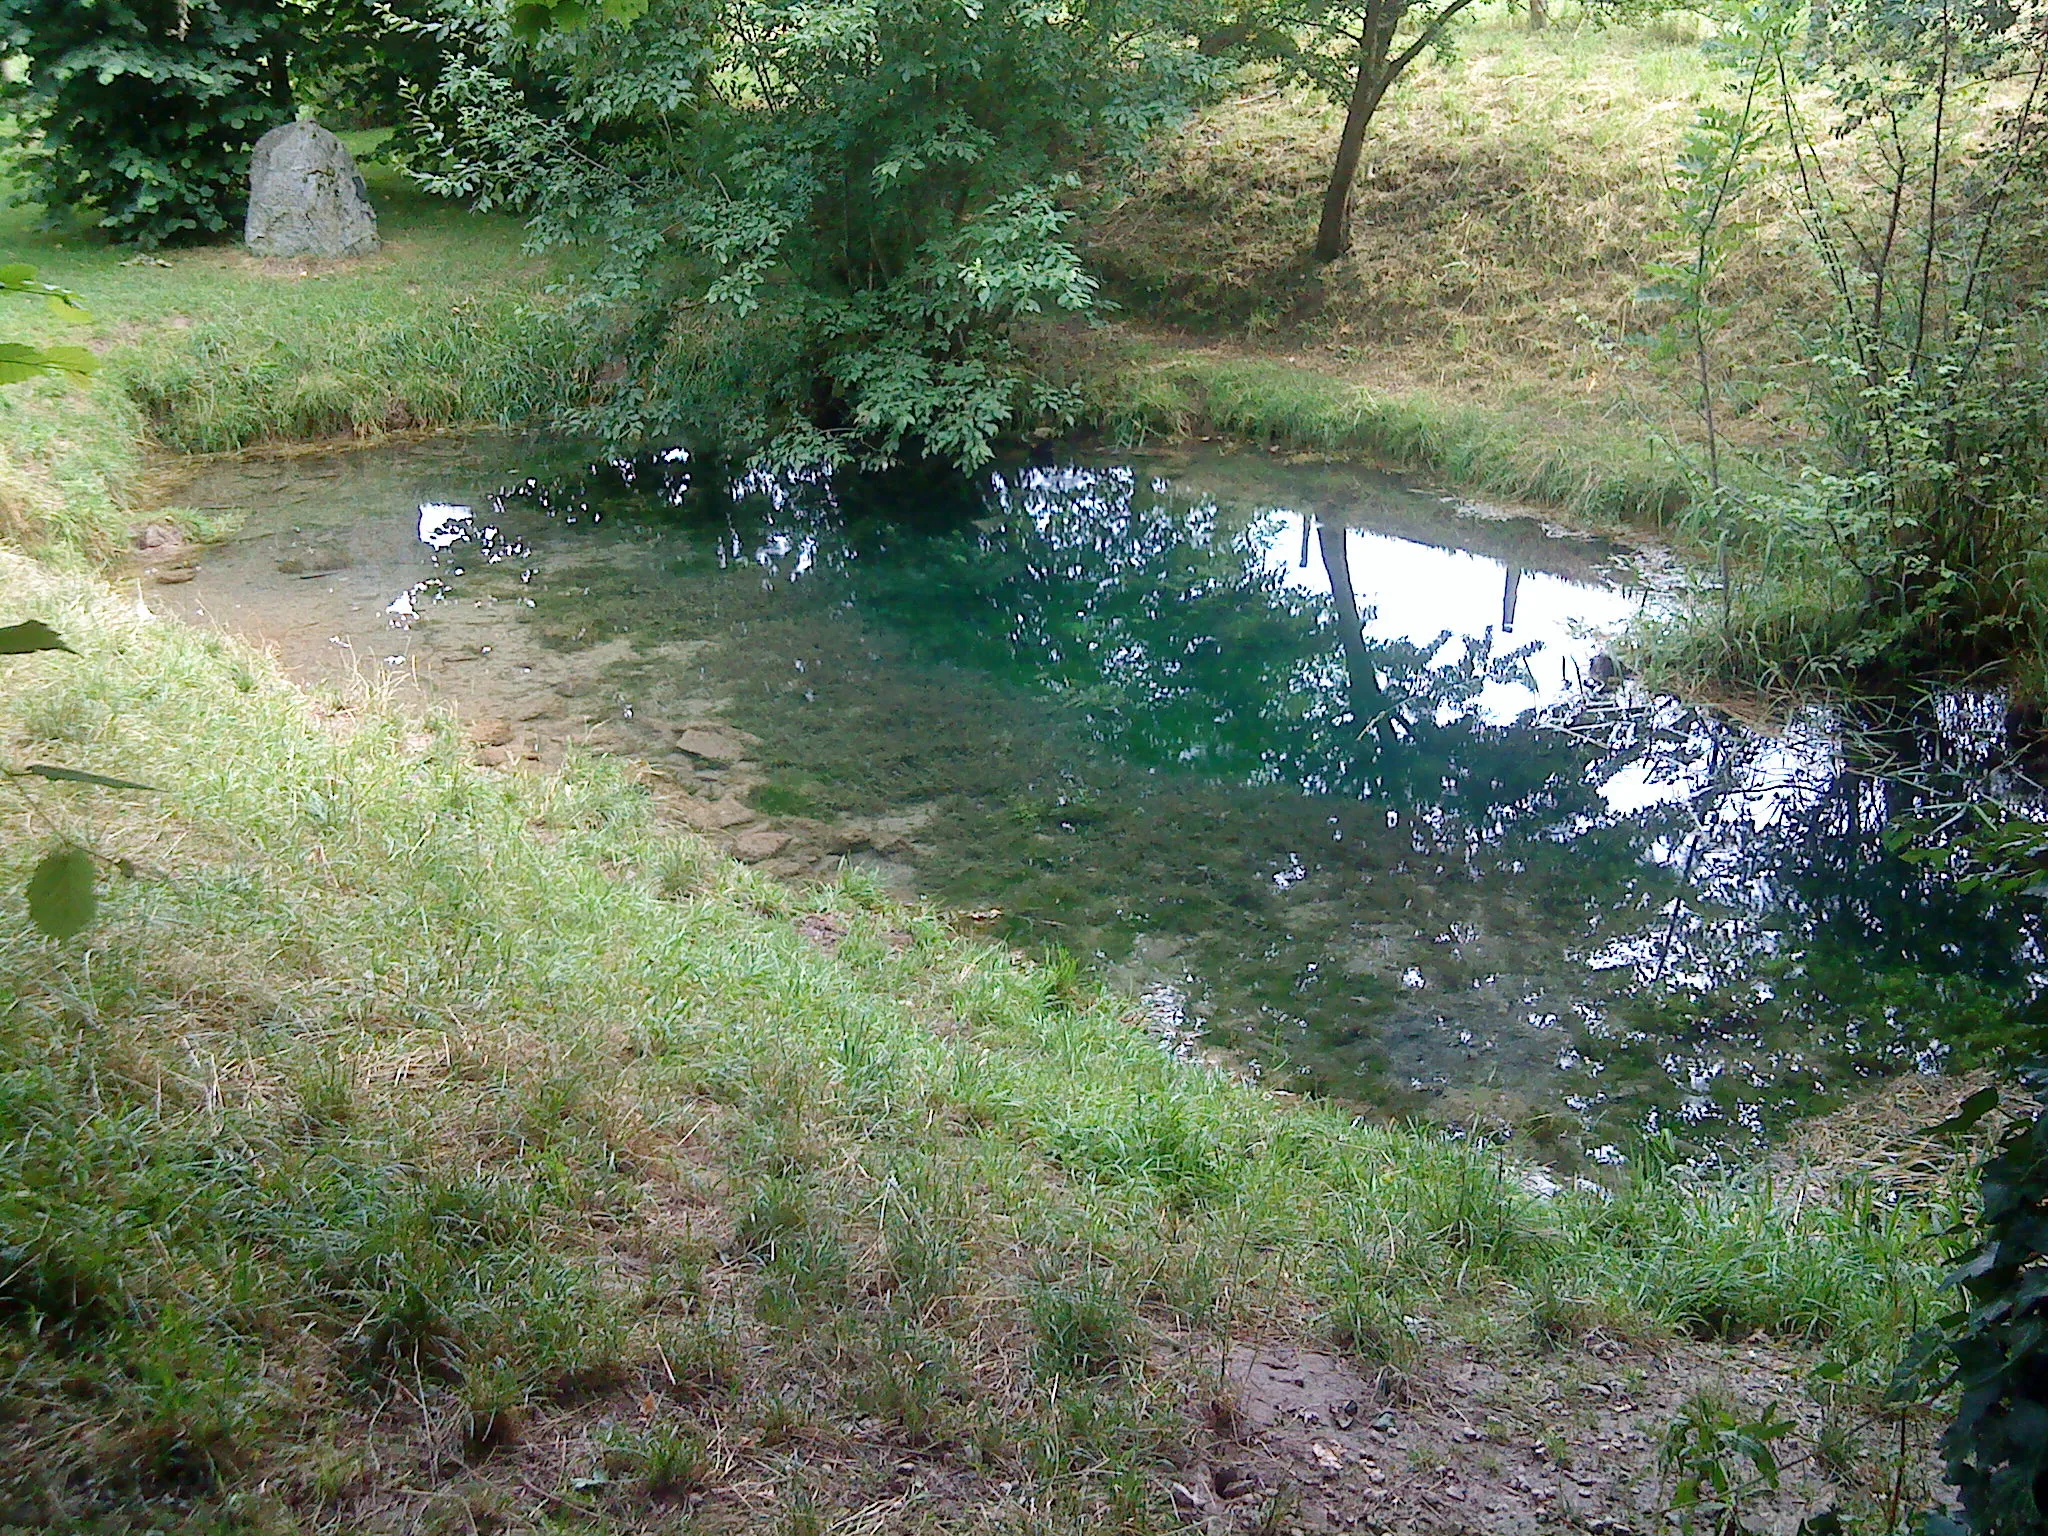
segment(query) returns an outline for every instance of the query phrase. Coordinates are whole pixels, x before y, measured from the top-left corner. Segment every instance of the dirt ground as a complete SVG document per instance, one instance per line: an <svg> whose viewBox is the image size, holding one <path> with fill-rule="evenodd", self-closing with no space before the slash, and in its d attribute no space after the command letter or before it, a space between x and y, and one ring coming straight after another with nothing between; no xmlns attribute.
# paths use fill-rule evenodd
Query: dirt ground
<svg viewBox="0 0 2048 1536"><path fill-rule="evenodd" d="M1225 1360L1224 1391L1211 1406L1208 1453L1172 1491L1176 1506L1205 1532L1334 1531L1476 1533L1498 1536L1572 1530L1616 1535L1670 1529L1674 1475L1659 1467L1666 1429L1699 1393L1711 1393L1745 1420L1768 1406L1796 1424L1779 1446L1784 1464L1780 1490L1756 1497L1745 1509L1751 1528L1788 1533L1819 1511L1879 1506L1889 1498L1898 1462L1865 1436L1848 1438L1852 1453L1828 1467L1814 1451L1824 1417L1804 1388L1804 1362L1762 1348L1679 1343L1651 1350L1597 1333L1549 1355L1500 1364L1454 1349L1392 1391L1334 1354L1284 1342L1234 1347ZM1930 1467L1923 1455L1913 1455L1903 1492L1925 1498Z"/></svg>

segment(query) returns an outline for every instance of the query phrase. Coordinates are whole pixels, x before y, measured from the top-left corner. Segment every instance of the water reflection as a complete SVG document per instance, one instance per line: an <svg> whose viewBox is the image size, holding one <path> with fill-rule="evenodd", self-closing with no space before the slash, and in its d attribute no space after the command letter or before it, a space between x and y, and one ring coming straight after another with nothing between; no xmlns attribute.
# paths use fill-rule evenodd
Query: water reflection
<svg viewBox="0 0 2048 1536"><path fill-rule="evenodd" d="M2033 792L1997 755L1983 705L1944 699L1884 722L1807 714L1775 736L1609 684L1600 640L1639 608L1647 585L1621 552L1492 524L1490 554L1456 521L1419 529L1413 493L1368 484L1351 498L1233 501L1125 466L1018 470L992 479L982 506L902 507L828 482L724 481L675 461L598 472L568 494L592 513L617 489L668 525L706 532L720 567L758 570L764 590L886 627L915 660L1038 702L1108 753L1090 758L1006 739L968 782L946 783L936 770L918 793L954 799L924 873L937 890L1007 907L1015 936L1078 940L1177 1015L1306 1086L1445 1099L1460 1111L1527 1119L1563 1102L1588 1125L1674 1126L1706 1142L1751 1136L1863 1074L1938 1066L1952 1047L1998 1035L2041 989L2042 945L2030 913L1970 896L1886 847L1886 829L1945 795ZM861 690L813 660L802 695L810 729ZM949 728L947 710L925 702L879 724L912 737ZM800 730L781 737L791 768L826 766ZM560 486L520 493L560 517ZM774 740L776 713L762 709L746 722Z"/></svg>
<svg viewBox="0 0 2048 1536"><path fill-rule="evenodd" d="M1748 1138L1870 1073L1928 1068L2010 1028L2048 971L2032 910L1959 893L1936 868L1902 862L1884 842L1897 820L1956 794L2038 795L2014 765L1997 701L1952 697L1870 720L1810 713L1773 736L1615 684L1602 639L1638 611L1654 584L1627 552L1516 520L1460 518L1441 501L1356 470L1247 468L1243 460L1015 468L983 485L738 475L678 450L647 459L439 470L389 509L413 553L374 566L382 590L360 601L416 655L444 629L479 657L518 630L561 660L519 667L603 711L623 748L662 758L678 726L709 711L758 738L755 801L789 808L790 827L897 827L890 855L929 893L967 908L1001 908L1006 935L1092 957L1144 1004L1162 1038L1218 1042L1283 1082L1456 1117L1506 1120L1606 1159L1646 1127L1703 1147Z"/></svg>

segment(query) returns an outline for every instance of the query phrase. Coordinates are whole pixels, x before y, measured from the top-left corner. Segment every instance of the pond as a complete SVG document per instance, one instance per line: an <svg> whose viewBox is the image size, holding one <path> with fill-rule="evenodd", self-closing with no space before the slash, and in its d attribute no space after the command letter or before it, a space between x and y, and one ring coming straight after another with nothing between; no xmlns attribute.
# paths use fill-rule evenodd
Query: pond
<svg viewBox="0 0 2048 1536"><path fill-rule="evenodd" d="M457 707L490 765L551 760L572 743L639 758L671 812L777 875L823 879L849 867L972 915L992 934L1105 975L1173 1048L1221 1055L1277 1086L1529 1137L1560 1163L1621 1160L1648 1135L1683 1155L1749 1146L1870 1076L1930 1070L2002 1031L2044 983L2041 941L2028 912L1959 894L1939 871L1899 860L1883 839L1898 817L1947 796L2038 793L2009 763L1996 701L1952 696L1875 735L1816 711L1768 735L1619 680L1606 645L1673 577L1641 554L1430 494L1360 467L1282 464L1254 451L1012 465L973 487L906 475L861 481L729 473L680 449L629 461L524 440L469 439L201 467L179 500L241 521L188 583L153 589L157 607L269 643L301 679L392 675Z"/></svg>

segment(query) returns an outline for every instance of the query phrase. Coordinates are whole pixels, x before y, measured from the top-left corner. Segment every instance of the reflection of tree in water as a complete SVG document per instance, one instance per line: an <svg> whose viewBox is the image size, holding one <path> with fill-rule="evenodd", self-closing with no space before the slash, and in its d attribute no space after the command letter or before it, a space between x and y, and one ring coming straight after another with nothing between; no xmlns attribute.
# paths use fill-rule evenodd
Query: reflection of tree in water
<svg viewBox="0 0 2048 1536"><path fill-rule="evenodd" d="M1887 830L1938 791L1842 753L1829 731L1770 738L1672 704L1623 703L1598 693L1496 724L1476 707L1485 687L1525 679L1534 646L1499 648L1494 630L1421 642L1369 636L1371 597L1340 524L1300 517L1301 559L1318 552L1330 590L1303 588L1272 557L1278 515L1237 511L1120 469L1037 472L1000 479L974 504L944 490L718 477L708 466L672 461L613 470L567 490L524 489L558 516L635 508L710 531L721 563L744 563L883 621L924 657L1065 705L1064 713L1126 761L1165 776L1104 785L1132 802L1067 844L1044 889L1062 920L1082 901L1154 929L1179 927L1219 947L1204 963L1287 977L1257 1007L1312 1034L1355 1029L1398 1003L1327 963L1348 919L1405 922L1421 959L1459 912L1487 908L1509 931L1512 968L1528 973L1532 1009L1566 1013L1569 997L1597 1000L1606 1038L1581 1043L1615 1061L1641 1057L1637 1093L1654 1101L1707 1057L1745 1056L1715 1089L1784 1104L1792 1083L1900 1061L1956 1020L1994 1018L2043 961L2026 914L1959 893L1939 870L1904 863L1883 842ZM1208 867L1214 826L1158 827L1160 811L1237 818L1214 899L1192 904L1089 883L1130 880L1174 854ZM1956 733L1933 706L1891 727L1888 752L1938 768ZM1362 880L1367 868L1428 878L1415 909ZM1312 928L1288 890L1299 879L1341 926ZM1501 632L1514 620L1520 568L1504 565ZM1325 809L1346 841L1300 837ZM1218 786L1210 796L1168 794L1182 780ZM1951 784L1981 779L1975 762L1954 765ZM1503 916L1518 901L1541 921Z"/></svg>
<svg viewBox="0 0 2048 1536"><path fill-rule="evenodd" d="M1244 782L1289 783L1314 793L1382 800L1403 808L1440 808L1476 785L1490 806L1498 786L1528 781L1528 744L1516 731L1487 725L1474 706L1488 683L1525 681L1533 646L1497 653L1493 631L1463 638L1446 629L1430 642L1368 639L1341 526L1322 526L1314 533L1332 588L1328 595L1296 587L1264 554L1276 538L1275 515L1244 516L1206 500L1189 501L1126 471L1062 471L997 482L992 494L1001 514L963 537L924 544L899 559L865 562L859 581L863 599L955 660L1059 694L1082 708L1094 731L1141 759Z"/></svg>

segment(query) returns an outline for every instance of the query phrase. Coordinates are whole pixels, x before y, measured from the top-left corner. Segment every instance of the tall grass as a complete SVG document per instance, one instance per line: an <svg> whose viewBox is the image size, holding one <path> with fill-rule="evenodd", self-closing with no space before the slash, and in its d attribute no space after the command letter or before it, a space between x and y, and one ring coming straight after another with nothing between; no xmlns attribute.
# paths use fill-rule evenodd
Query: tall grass
<svg viewBox="0 0 2048 1536"><path fill-rule="evenodd" d="M158 443L190 454L225 451L263 443L458 425L522 426L545 423L579 397L579 342L560 312L533 302L500 302L414 310L373 304L307 319L210 322L194 328L177 348L127 351L119 356L111 375L143 413Z"/></svg>
<svg viewBox="0 0 2048 1536"><path fill-rule="evenodd" d="M145 620L92 585L10 557L0 564L0 606L48 616L81 651L11 664L0 743L165 787L153 798L50 787L41 816L137 873L111 882L101 925L70 948L36 939L13 898L0 922L0 1275L8 1380L7 1518L52 1526L131 1512L173 1493L209 1508L271 1497L341 1527L410 1486L394 1469L442 1444L493 1497L623 1468L603 1507L623 1529L658 1520L676 1488L773 1472L737 1424L885 1422L904 1445L968 1439L985 1447L989 1499L1004 1479L1076 1530L1115 1488L1180 1454L1179 1372L1162 1333L1298 1330L1404 1371L1418 1363L1411 1317L1486 1336L1559 1327L1560 1302L1624 1325L1884 1354L1931 1288L1935 1213L1783 1207L1765 1189L1646 1176L1613 1198L1524 1194L1491 1150L1432 1132L1369 1126L1169 1059L1106 998L895 904L858 879L806 894L773 884L660 827L652 801L615 762L580 758L552 778L478 771L452 722L414 722L368 699L308 699L235 643ZM45 835L16 818L0 834L0 890L16 891ZM812 908L835 912L850 936L826 955L793 922Z"/></svg>
<svg viewBox="0 0 2048 1536"><path fill-rule="evenodd" d="M1587 522L1669 528L1692 501L1692 485L1683 465L1637 430L1596 430L1533 413L1455 403L1425 392L1384 392L1318 369L1267 358L1195 351L1166 352L1143 346L1122 351L1118 364L1094 363L1078 381L1091 421L1118 442L1213 433L1325 454L1365 456L1434 476L1474 493L1558 507Z"/></svg>

